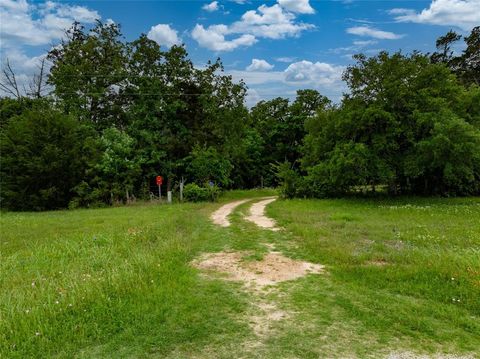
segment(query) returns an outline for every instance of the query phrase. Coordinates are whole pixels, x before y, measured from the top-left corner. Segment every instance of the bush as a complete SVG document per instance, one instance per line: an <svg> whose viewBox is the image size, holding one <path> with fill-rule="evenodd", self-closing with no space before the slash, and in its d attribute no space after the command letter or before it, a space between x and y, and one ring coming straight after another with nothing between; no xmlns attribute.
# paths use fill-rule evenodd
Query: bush
<svg viewBox="0 0 480 359"><path fill-rule="evenodd" d="M303 176L297 171L293 169L290 163L286 162L276 166L275 167L277 179L279 183L279 190L281 197L286 198L290 198L301 197L306 198L313 197L317 197L315 192L312 179L308 176Z"/></svg>
<svg viewBox="0 0 480 359"><path fill-rule="evenodd" d="M187 172L189 179L200 185L212 181L223 187L226 187L230 185L230 176L232 168L231 163L213 148L203 149L199 147L196 147L185 161L188 163Z"/></svg>
<svg viewBox="0 0 480 359"><path fill-rule="evenodd" d="M0 167L1 189L0 199L2 207L12 210L48 210L66 208L74 195L72 188L78 185L85 173L89 154L85 147L86 139L90 134L90 130L75 119L60 112L46 108L40 108L35 110L29 110L17 116L12 117L2 130L0 137Z"/></svg>
<svg viewBox="0 0 480 359"><path fill-rule="evenodd" d="M221 192L220 188L217 186L212 186L208 185L201 187L194 183L192 183L185 186L183 194L185 200L191 202L211 201L213 202L217 200Z"/></svg>

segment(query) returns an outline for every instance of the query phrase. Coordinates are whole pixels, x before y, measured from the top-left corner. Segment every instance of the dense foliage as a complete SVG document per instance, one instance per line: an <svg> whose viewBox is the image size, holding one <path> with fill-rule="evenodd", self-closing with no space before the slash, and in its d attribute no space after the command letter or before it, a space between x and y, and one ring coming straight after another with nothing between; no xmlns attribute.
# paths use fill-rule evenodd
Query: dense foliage
<svg viewBox="0 0 480 359"><path fill-rule="evenodd" d="M91 132L88 127L84 126L74 118L52 109L44 104L38 104L37 106L11 118L5 128L2 129L0 141L1 163L2 207L18 210L40 210L66 207L74 196L73 189L82 179L88 166L88 160L94 157L89 147Z"/></svg>
<svg viewBox="0 0 480 359"><path fill-rule="evenodd" d="M353 192L387 190L392 194L451 195L472 195L480 193L480 27L475 28L465 39L465 50L459 55L454 55L451 46L462 37L452 31L437 40L437 52L430 54L381 53L373 57L355 55L356 62L343 73L349 90L337 106L316 90L299 90L294 101L283 98L262 101L249 110L245 105L246 85L242 82L236 83L224 73L220 59L201 68L195 67L182 45L165 50L144 35L131 42L124 41L118 25L98 23L89 31L76 24L68 31L66 40L51 50L48 57L52 64L47 80L53 91L47 98L0 98L1 182L1 204L3 208L19 210L37 210L109 204L131 201L136 198L151 198L156 195L155 176L163 175L167 190L177 190L180 182L189 184L186 199L197 200L216 197L220 188L248 188L280 185L285 196L338 196Z"/></svg>
<svg viewBox="0 0 480 359"><path fill-rule="evenodd" d="M478 125L479 112L478 105L472 106L479 94L477 86L464 87L443 64L432 64L426 56L419 54L408 56L398 53L391 55L384 52L374 57L356 56L357 63L346 70L344 78L350 89L350 94L345 96L341 106L325 111L308 121L302 163L302 167L307 174L297 186L300 195L322 196L339 195L368 186L372 191L385 184L391 194L456 195L470 195L480 193L480 133Z"/></svg>

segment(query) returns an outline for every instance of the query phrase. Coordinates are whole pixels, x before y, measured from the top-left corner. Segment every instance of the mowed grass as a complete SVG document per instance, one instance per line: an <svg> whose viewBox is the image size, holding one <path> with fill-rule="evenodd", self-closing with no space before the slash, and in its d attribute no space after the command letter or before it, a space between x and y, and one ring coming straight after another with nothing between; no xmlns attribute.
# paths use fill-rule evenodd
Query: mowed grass
<svg viewBox="0 0 480 359"><path fill-rule="evenodd" d="M478 353L480 343L480 199L403 199L395 200L363 199L277 201L269 206L268 212L286 230L281 232L263 231L241 219L250 205L244 205L232 216L232 228L217 228L210 223L209 214L221 204L138 205L129 207L37 213L1 213L0 314L0 358L141 358L240 357L293 358L344 357L377 358L393 352L450 353ZM265 243L270 243L288 256L326 265L326 273L281 284L277 290L265 295L290 314L290 319L276 323L271 336L263 339L262 345L248 350L255 338L248 323L254 297L237 284L204 276L188 264L201 253L227 250L251 250L253 261L266 253ZM270 195L271 191L235 191L227 194L221 201Z"/></svg>
<svg viewBox="0 0 480 359"><path fill-rule="evenodd" d="M328 265L329 275L322 278L312 277L293 286L285 303L299 312L301 327L308 328L303 338L293 334L300 329L295 326L274 340L272 348L306 357L315 357L320 353L353 354L359 357L377 357L375 353L389 353L395 349L426 353L465 353L480 355L480 199L433 199L404 198L392 200L371 199L303 200L279 201L271 205L269 212L291 235L283 241L284 251L292 256ZM323 351L310 348L297 351L302 347L299 342L312 341L320 337L325 338ZM331 345L340 341L342 345Z"/></svg>
<svg viewBox="0 0 480 359"><path fill-rule="evenodd" d="M203 280L188 263L200 252L222 247L222 234L208 221L209 214L219 204L180 204L171 206L147 204L129 207L36 213L1 213L0 301L0 357L10 358L93 357L138 357L152 355L162 356L180 346L192 346L197 349L212 342L214 337L230 336L241 341L242 333L248 333L248 324L234 319L245 310L246 304L235 289L219 282ZM232 197L243 195L237 192Z"/></svg>

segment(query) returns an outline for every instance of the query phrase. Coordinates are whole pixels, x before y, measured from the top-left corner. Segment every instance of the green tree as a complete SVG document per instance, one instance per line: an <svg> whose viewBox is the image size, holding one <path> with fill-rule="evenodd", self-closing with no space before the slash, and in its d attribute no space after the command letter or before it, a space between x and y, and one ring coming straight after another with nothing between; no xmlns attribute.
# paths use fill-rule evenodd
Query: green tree
<svg viewBox="0 0 480 359"><path fill-rule="evenodd" d="M439 194L469 194L478 192L478 146L475 146L478 128L474 127L480 113L475 100L478 96L478 88L474 87L467 89L460 84L456 78L444 64L431 64L427 57L418 53L407 56L400 53L390 54L383 52L376 56L368 58L363 55L356 56L357 63L349 67L343 76L351 90L338 109L327 109L308 121L302 164L303 168L308 174L307 178L319 196L336 195L358 189L358 186L369 186L374 192L379 185L388 185L390 193ZM458 168L453 168L453 156L462 155L458 162Z"/></svg>
<svg viewBox="0 0 480 359"><path fill-rule="evenodd" d="M473 28L469 36L464 36L465 48L460 55L454 56L451 46L463 37L450 30L446 35L442 36L437 40L436 44L438 52L433 53L430 58L433 63L445 63L458 77L462 81L464 85L469 86L473 84L480 86L480 26L478 26Z"/></svg>
<svg viewBox="0 0 480 359"><path fill-rule="evenodd" d="M184 46L174 46L165 52L154 42L143 36L129 44L129 63L128 68L133 77L125 92L131 97L128 115L130 124L128 132L137 142L137 157L141 163L144 182L149 183L157 173L167 177L167 190L171 187L172 181L186 175L185 160L196 146L213 148L226 158L231 159L236 155L243 139L247 111L244 105L245 87L243 83L234 83L231 77L223 75L221 62L209 63L205 69L196 69L190 60Z"/></svg>
<svg viewBox="0 0 480 359"><path fill-rule="evenodd" d="M112 23L104 24L97 20L97 25L87 32L82 26L76 23L67 32L67 37L59 45L52 48L48 55L48 59L53 63L48 78L48 83L54 86L54 93L66 113L76 115L79 119L92 123L99 132L104 129L112 126L125 127L124 100L123 91L126 84L127 75L125 70L126 62L126 50L125 45L121 40L121 34L119 25Z"/></svg>
<svg viewBox="0 0 480 359"><path fill-rule="evenodd" d="M111 203L121 200L129 201L134 190L134 186L137 181L141 170L139 164L135 158L134 149L135 141L129 135L122 131L112 127L104 130L100 139L100 147L102 151L101 157L95 167L97 175L95 182L97 188L101 190L104 195L109 195Z"/></svg>
<svg viewBox="0 0 480 359"><path fill-rule="evenodd" d="M203 149L199 147L195 147L190 156L185 159L188 179L200 185L205 185L211 181L216 185L223 187L229 186L230 182L230 174L232 167L229 161L218 153L214 148Z"/></svg>
<svg viewBox="0 0 480 359"><path fill-rule="evenodd" d="M437 52L433 53L430 58L433 63L443 63L448 64L452 66L456 65L452 61L454 60L453 51L451 48L453 44L454 44L463 37L452 30L451 30L445 35L440 37L436 40L436 44Z"/></svg>
<svg viewBox="0 0 480 359"><path fill-rule="evenodd" d="M460 77L464 83L468 85L473 84L480 86L480 26L476 26L478 27L473 28L470 35L464 38L466 44L466 48L460 57L460 68L459 73Z"/></svg>
<svg viewBox="0 0 480 359"><path fill-rule="evenodd" d="M318 111L322 111L330 106L330 100L323 96L317 90L298 90L296 100L290 104L288 99L278 98L268 101L262 101L252 108L251 113L251 118L252 126L258 133L262 140L263 148L261 160L258 164L257 176L264 176L266 185L273 185L277 184L274 171L274 167L285 162L289 162L292 169L298 169L300 164L299 160L301 157L301 148L305 134L305 124L309 118L315 116Z"/></svg>
<svg viewBox="0 0 480 359"><path fill-rule="evenodd" d="M90 130L71 117L48 107L38 107L33 110L28 110L11 118L1 133L0 152L2 153L0 166L1 180L1 201L2 207L14 210L46 210L62 208L66 207L75 194L72 189L81 182L87 168L87 161L89 153L85 146L86 140L91 134Z"/></svg>
<svg viewBox="0 0 480 359"><path fill-rule="evenodd" d="M411 184L413 192L426 195L438 194L445 195L474 195L480 193L480 131L457 116L451 110L444 109L436 114L435 122L428 136L417 142L405 162L405 173ZM431 120L418 118L421 122ZM421 117L431 115L417 114Z"/></svg>

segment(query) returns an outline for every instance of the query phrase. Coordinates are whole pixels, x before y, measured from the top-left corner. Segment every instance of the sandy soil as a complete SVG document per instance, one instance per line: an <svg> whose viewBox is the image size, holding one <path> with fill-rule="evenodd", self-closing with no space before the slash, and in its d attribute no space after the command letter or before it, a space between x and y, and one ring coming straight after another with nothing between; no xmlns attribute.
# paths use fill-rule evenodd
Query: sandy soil
<svg viewBox="0 0 480 359"><path fill-rule="evenodd" d="M246 252L220 252L216 253L206 254L194 263L195 267L205 270L211 270L226 274L228 280L244 282L247 286L259 288L276 284L281 282L298 279L310 273L322 273L324 266L302 261L294 260L284 256L278 252L271 252L265 255L262 261L245 261L242 259L250 253Z"/></svg>
<svg viewBox="0 0 480 359"><path fill-rule="evenodd" d="M245 200L241 200L229 203L221 207L211 215L211 218L214 224L224 227L229 227L231 224L228 218L229 215L239 206L251 200L252 199L247 199Z"/></svg>
<svg viewBox="0 0 480 359"><path fill-rule="evenodd" d="M265 299L262 295L267 291L273 290L273 286L281 282L298 279L310 273L322 273L325 266L292 259L284 256L279 252L271 252L265 255L261 261L244 260L251 252L224 252L205 254L193 262L194 266L202 270L213 271L224 274L226 280L239 281L244 283L247 289L253 292L256 298L252 303L252 312L248 319L249 324L259 340L247 342L249 347L258 347L262 345L264 339L269 337L273 332L274 324L283 320L287 320L292 316L289 312L279 309L276 302Z"/></svg>
<svg viewBox="0 0 480 359"><path fill-rule="evenodd" d="M280 229L276 225L275 221L265 215L265 209L267 205L273 202L278 198L275 197L270 197L263 200L259 202L253 204L250 209L250 214L244 218L249 221L255 223L257 226L274 231L278 231Z"/></svg>

